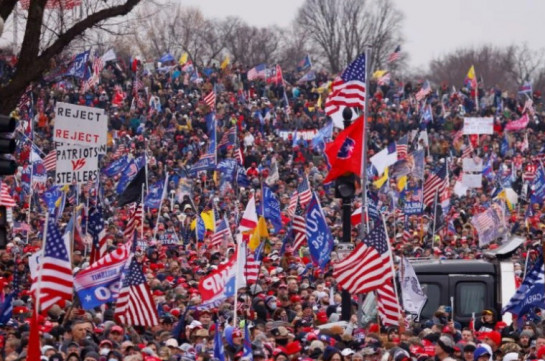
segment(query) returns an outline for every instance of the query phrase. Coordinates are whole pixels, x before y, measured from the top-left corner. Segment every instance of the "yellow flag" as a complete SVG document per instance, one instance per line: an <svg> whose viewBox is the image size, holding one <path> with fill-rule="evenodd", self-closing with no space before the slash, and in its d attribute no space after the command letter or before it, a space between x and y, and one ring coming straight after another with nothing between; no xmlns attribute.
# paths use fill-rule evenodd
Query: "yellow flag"
<svg viewBox="0 0 545 361"><path fill-rule="evenodd" d="M223 61L220 66L220 67L223 71L230 63L230 57L227 55Z"/></svg>
<svg viewBox="0 0 545 361"><path fill-rule="evenodd" d="M397 180L397 186L399 191L402 191L405 187L407 183L407 177L406 175L401 177Z"/></svg>
<svg viewBox="0 0 545 361"><path fill-rule="evenodd" d="M212 210L205 212L201 212L201 217L205 226L206 230L214 231L215 230L214 223L214 218L213 211ZM191 222L190 227L191 230L194 230L196 226L196 219Z"/></svg>
<svg viewBox="0 0 545 361"><path fill-rule="evenodd" d="M179 63L180 65L184 65L187 62L188 58L188 52L187 54L186 52L182 54L179 59Z"/></svg>
<svg viewBox="0 0 545 361"><path fill-rule="evenodd" d="M321 108L322 104L322 94L320 93L317 103L317 107L320 108Z"/></svg>
<svg viewBox="0 0 545 361"><path fill-rule="evenodd" d="M388 179L388 167L386 167L384 171L384 173L382 177L373 182L373 184L376 188L380 189Z"/></svg>
<svg viewBox="0 0 545 361"><path fill-rule="evenodd" d="M474 80L476 78L475 73L474 65L472 65L469 70L467 74L467 78L470 80Z"/></svg>
<svg viewBox="0 0 545 361"><path fill-rule="evenodd" d="M248 248L252 251L254 251L258 248L261 243L262 239L265 239L269 237L266 220L263 216L260 216L258 222L257 227L255 228L253 233L248 244Z"/></svg>
<svg viewBox="0 0 545 361"><path fill-rule="evenodd" d="M386 74L388 72L385 70L377 70L374 72L372 77L376 79L380 78Z"/></svg>

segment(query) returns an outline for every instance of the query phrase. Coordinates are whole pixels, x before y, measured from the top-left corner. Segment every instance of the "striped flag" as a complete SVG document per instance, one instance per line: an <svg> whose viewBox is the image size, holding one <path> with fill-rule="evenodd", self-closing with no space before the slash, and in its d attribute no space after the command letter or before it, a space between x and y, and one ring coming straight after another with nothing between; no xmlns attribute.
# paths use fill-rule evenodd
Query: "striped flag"
<svg viewBox="0 0 545 361"><path fill-rule="evenodd" d="M134 236L134 232L138 230L141 226L143 221L143 208L141 203L137 203L136 207L131 207L130 212L131 216L125 228L124 233L124 237L125 241L132 240Z"/></svg>
<svg viewBox="0 0 545 361"><path fill-rule="evenodd" d="M216 97L214 90L213 89L210 93L203 98L204 102L213 110L215 109Z"/></svg>
<svg viewBox="0 0 545 361"><path fill-rule="evenodd" d="M388 243L388 239L383 226L380 225L375 227L359 245L346 257L341 261L334 265L333 276L341 287L353 294L367 293L378 289L383 286L386 282L392 278L391 261Z"/></svg>
<svg viewBox="0 0 545 361"><path fill-rule="evenodd" d="M401 314L401 308L397 297L394 290L391 279L389 279L376 290L377 301L377 305L378 313L381 319L384 326L399 326L399 318Z"/></svg>
<svg viewBox="0 0 545 361"><path fill-rule="evenodd" d="M428 81L427 80L422 84L421 88L415 95L416 100L419 102L425 98L425 97L431 93L431 87Z"/></svg>
<svg viewBox="0 0 545 361"><path fill-rule="evenodd" d="M129 326L138 326L153 327L159 324L157 309L151 293L145 279L141 267L137 261L136 258L132 257L130 264L125 270L123 276L122 285L115 308L114 318L123 324Z"/></svg>
<svg viewBox="0 0 545 361"><path fill-rule="evenodd" d="M14 207L16 206L16 202L15 201L10 194L8 185L2 181L0 189L0 206L10 207Z"/></svg>
<svg viewBox="0 0 545 361"><path fill-rule="evenodd" d="M56 150L54 149L47 154L43 160L43 163L45 167L46 171L52 171L56 169Z"/></svg>
<svg viewBox="0 0 545 361"><path fill-rule="evenodd" d="M33 281L32 290L37 293L34 297L39 298L41 312L46 310L63 300L68 301L72 299L73 287L73 277L68 248L64 241L60 231L55 223L48 219L47 226L47 235L44 248L44 255L40 259L40 264L38 267L38 277Z"/></svg>
<svg viewBox="0 0 545 361"><path fill-rule="evenodd" d="M218 146L218 151L221 150L229 145L235 145L236 143L236 126L233 126L223 133L222 137L219 142L217 148Z"/></svg>
<svg viewBox="0 0 545 361"><path fill-rule="evenodd" d="M244 158L242 149L239 147L238 146L235 152L235 158L240 165L244 164Z"/></svg>
<svg viewBox="0 0 545 361"><path fill-rule="evenodd" d="M395 49L388 57L387 62L390 63L397 61L400 57L401 47L399 44Z"/></svg>
<svg viewBox="0 0 545 361"><path fill-rule="evenodd" d="M215 231L212 235L210 241L210 247L220 246L226 240L231 240L232 236L228 221L224 215L224 218L216 219L215 226Z"/></svg>
<svg viewBox="0 0 545 361"><path fill-rule="evenodd" d="M340 108L340 106L355 107L362 109L364 108L366 92L366 61L365 54L362 54L357 57L355 61L348 66L343 72L340 77L338 77L333 81L330 94L329 94L325 104L325 110L328 116L337 112Z"/></svg>
<svg viewBox="0 0 545 361"><path fill-rule="evenodd" d="M473 156L474 150L473 146L471 142L470 142L464 147L461 158L463 159L466 158L470 158Z"/></svg>
<svg viewBox="0 0 545 361"><path fill-rule="evenodd" d="M254 254L253 252L249 252L249 253L246 258L246 263L244 267L244 277L245 277L248 284L256 283L257 281L261 262L260 261L255 259Z"/></svg>
<svg viewBox="0 0 545 361"><path fill-rule="evenodd" d="M434 201L436 192L441 193L447 185L448 180L446 176L447 169L446 168L446 162L434 173L428 176L424 183L423 199L423 203L424 207L430 206Z"/></svg>
<svg viewBox="0 0 545 361"><path fill-rule="evenodd" d="M104 225L104 219L102 209L100 205L92 208L89 213L89 218L88 231L92 239L92 245L90 255L90 264L92 264L105 255L107 251L108 245L108 240L106 232Z"/></svg>
<svg viewBox="0 0 545 361"><path fill-rule="evenodd" d="M293 228L294 236L293 247L294 251L305 245L307 242L306 225L305 212L301 202L298 202L295 213L293 219L292 230Z"/></svg>
<svg viewBox="0 0 545 361"><path fill-rule="evenodd" d="M535 307L544 308L542 295L544 291L543 287L545 276L544 270L543 257L540 255L535 262L531 269L526 275L520 287L516 291L506 306L503 308L502 313L509 312L515 315L523 315Z"/></svg>
<svg viewBox="0 0 545 361"><path fill-rule="evenodd" d="M306 208L308 205L312 198L312 193L309 184L308 179L305 174L302 181L299 185L297 190L298 194L299 201L301 205L302 208Z"/></svg>
<svg viewBox="0 0 545 361"><path fill-rule="evenodd" d="M398 142L394 143L396 144L396 148L397 156L398 160L403 160L407 158L408 152L408 135L404 135Z"/></svg>

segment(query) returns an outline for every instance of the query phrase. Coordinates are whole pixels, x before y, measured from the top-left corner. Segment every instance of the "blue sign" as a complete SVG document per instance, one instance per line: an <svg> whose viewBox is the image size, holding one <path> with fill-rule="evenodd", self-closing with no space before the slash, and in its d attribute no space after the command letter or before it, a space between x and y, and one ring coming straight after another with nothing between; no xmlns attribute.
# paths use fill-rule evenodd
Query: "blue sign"
<svg viewBox="0 0 545 361"><path fill-rule="evenodd" d="M313 191L313 196L308 206L306 216L306 229L310 253L314 265L324 269L327 264L330 260L330 255L334 245L334 241L320 205L315 193Z"/></svg>

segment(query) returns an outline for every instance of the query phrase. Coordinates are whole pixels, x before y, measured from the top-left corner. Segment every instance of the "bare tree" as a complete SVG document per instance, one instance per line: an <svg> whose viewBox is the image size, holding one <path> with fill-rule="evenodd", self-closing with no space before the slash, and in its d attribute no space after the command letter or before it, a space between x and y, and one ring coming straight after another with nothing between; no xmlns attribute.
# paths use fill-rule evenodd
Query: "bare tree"
<svg viewBox="0 0 545 361"><path fill-rule="evenodd" d="M235 17L231 17L226 19L224 26L229 26L232 30L229 34L224 34L226 50L233 56L233 61L249 66L255 65L259 63L274 63L276 59L276 53L279 47L280 41L279 41L281 30L275 27L263 28L258 28L247 24L240 19Z"/></svg>
<svg viewBox="0 0 545 361"><path fill-rule="evenodd" d="M370 46L374 52L368 66L381 66L390 52L402 42L401 31L401 25L403 17L400 11L396 9L391 0L306 0L300 9L296 21L296 26L301 27L308 38L317 55L327 59L329 69L334 73L338 72L360 54L364 52L366 46Z"/></svg>
<svg viewBox="0 0 545 361"><path fill-rule="evenodd" d="M56 9L46 9L47 0L31 0L29 7L22 44L18 56L18 62L15 72L9 82L0 86L0 108L4 112L8 112L16 107L19 99L29 84L40 79L43 74L49 67L52 60L56 55L61 53L73 40L82 36L87 30L97 27L109 19L128 14L141 0L83 1L80 10L82 16L68 12L63 12L63 16L50 14ZM5 22L12 14L18 0L0 0L0 15ZM57 22L45 21L52 16L57 16Z"/></svg>

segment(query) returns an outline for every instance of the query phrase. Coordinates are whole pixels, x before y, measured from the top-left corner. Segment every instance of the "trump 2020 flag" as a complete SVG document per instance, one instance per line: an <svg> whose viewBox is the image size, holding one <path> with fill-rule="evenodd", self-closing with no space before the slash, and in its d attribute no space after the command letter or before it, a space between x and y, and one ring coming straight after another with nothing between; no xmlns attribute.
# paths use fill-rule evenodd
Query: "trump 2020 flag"
<svg viewBox="0 0 545 361"><path fill-rule="evenodd" d="M414 269L407 258L403 257L403 261L401 265L400 279L403 307L405 311L419 316L422 309L426 303L427 297L424 293L416 276Z"/></svg>
<svg viewBox="0 0 545 361"><path fill-rule="evenodd" d="M280 204L273 192L268 186L264 184L263 187L263 191L264 195L263 199L264 205L264 212L263 216L268 220L269 220L274 227L275 232L279 232L282 227L282 221L280 209Z"/></svg>
<svg viewBox="0 0 545 361"><path fill-rule="evenodd" d="M545 169L541 166L540 166L537 173L531 186L532 193L531 198L531 204L537 203L540 204L544 201L545 197Z"/></svg>
<svg viewBox="0 0 545 361"><path fill-rule="evenodd" d="M214 358L220 361L225 361L225 356L223 343L222 336L222 332L220 332L220 325L217 321L215 325L216 326L216 330L214 338L214 345L213 354Z"/></svg>
<svg viewBox="0 0 545 361"><path fill-rule="evenodd" d="M130 164L128 155L119 158L111 163L104 169L102 171L103 174L109 177L112 177L120 173Z"/></svg>
<svg viewBox="0 0 545 361"><path fill-rule="evenodd" d="M149 190L144 202L145 206L154 209L158 209L160 205L161 201L164 197L164 192L166 181L159 181L149 187Z"/></svg>
<svg viewBox="0 0 545 361"><path fill-rule="evenodd" d="M327 176L324 180L324 183L328 183L345 174L352 173L357 175L361 175L362 159L362 152L363 138L364 122L363 117L359 117L354 123L339 133L334 141L326 144L325 153L329 166L331 167Z"/></svg>
<svg viewBox="0 0 545 361"><path fill-rule="evenodd" d="M330 259L330 255L334 245L334 241L328 226L318 199L314 191L312 198L308 206L306 216L306 229L308 242L312 260L314 265L316 265L323 269L324 269Z"/></svg>
<svg viewBox="0 0 545 361"><path fill-rule="evenodd" d="M82 305L83 309L88 310L109 302L113 302L117 299L118 293L121 287L121 278L124 270L128 264L130 252L130 242L121 247L105 255L94 263L88 268L76 274L74 281L74 286Z"/></svg>
<svg viewBox="0 0 545 361"><path fill-rule="evenodd" d="M543 257L539 256L531 271L526 276L521 286L517 290L507 305L503 308L502 313L509 312L515 315L522 315L536 307L545 308L545 298L543 295L545 291L544 282L544 272Z"/></svg>

